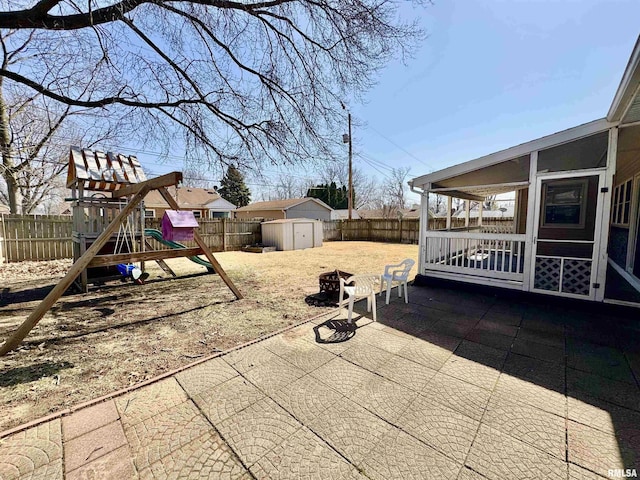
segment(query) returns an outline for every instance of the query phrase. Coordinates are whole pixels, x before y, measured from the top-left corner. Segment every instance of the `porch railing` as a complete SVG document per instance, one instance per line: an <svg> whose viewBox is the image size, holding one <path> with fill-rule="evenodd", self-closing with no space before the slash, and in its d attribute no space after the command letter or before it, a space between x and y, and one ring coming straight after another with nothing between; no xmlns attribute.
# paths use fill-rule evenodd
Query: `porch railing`
<svg viewBox="0 0 640 480"><path fill-rule="evenodd" d="M487 277L506 280L522 281L524 268L525 234L508 234L449 231L427 231L426 236L424 257L426 270L432 270Z"/></svg>

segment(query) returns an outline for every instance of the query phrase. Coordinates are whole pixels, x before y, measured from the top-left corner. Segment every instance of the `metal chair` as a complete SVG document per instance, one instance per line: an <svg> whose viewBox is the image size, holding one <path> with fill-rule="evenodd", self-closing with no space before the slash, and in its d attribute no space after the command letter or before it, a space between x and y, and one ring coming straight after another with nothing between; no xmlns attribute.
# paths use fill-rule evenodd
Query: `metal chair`
<svg viewBox="0 0 640 480"><path fill-rule="evenodd" d="M386 304L389 304L391 287L394 282L398 282L398 297L401 297L402 293L402 287L404 287L404 291L405 303L408 303L408 295L407 284L410 271L416 262L411 259L404 259L401 263L394 265L389 265L385 266L385 273L381 276L380 291L381 295L386 282Z"/></svg>
<svg viewBox="0 0 640 480"><path fill-rule="evenodd" d="M363 274L359 275L354 275L346 279L340 278L340 283L339 306L341 309L344 302L344 294L348 294L348 323L352 323L352 317L354 301L359 298L367 298L367 311L370 312L373 310L373 321L376 322L376 292L377 286L380 281L380 276L376 274Z"/></svg>

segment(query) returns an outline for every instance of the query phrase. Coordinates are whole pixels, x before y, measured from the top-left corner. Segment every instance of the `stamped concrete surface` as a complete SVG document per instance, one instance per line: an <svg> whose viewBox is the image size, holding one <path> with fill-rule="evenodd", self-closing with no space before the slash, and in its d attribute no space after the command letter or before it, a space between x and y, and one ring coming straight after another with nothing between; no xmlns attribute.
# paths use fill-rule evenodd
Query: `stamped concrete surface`
<svg viewBox="0 0 640 480"><path fill-rule="evenodd" d="M0 439L0 479L150 479L154 478L267 479L504 479L603 479L640 471L640 321L631 313L547 302L542 298L517 299L454 289L418 287L410 289L410 305L394 297L390 305L379 302L378 323L359 316L356 329L347 328L344 311L321 318L187 369L162 380Z"/></svg>

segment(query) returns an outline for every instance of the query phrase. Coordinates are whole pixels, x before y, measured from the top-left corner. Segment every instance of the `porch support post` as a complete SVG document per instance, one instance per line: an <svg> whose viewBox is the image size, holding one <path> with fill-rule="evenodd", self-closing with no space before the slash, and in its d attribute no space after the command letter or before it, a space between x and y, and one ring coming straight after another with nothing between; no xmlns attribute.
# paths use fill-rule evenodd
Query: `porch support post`
<svg viewBox="0 0 640 480"><path fill-rule="evenodd" d="M464 201L465 215L465 228L467 229L469 228L470 212L470 200L466 200Z"/></svg>
<svg viewBox="0 0 640 480"><path fill-rule="evenodd" d="M419 269L418 274L424 274L426 266L425 261L425 257L427 245L426 233L429 229L429 194L430 184L423 185L423 191L421 195L421 214L419 226L419 237L418 241L419 245L419 257L418 261Z"/></svg>
<svg viewBox="0 0 640 480"><path fill-rule="evenodd" d="M478 222L478 226L481 227L482 227L483 223L483 214L484 204L484 200L480 202L479 203Z"/></svg>
<svg viewBox="0 0 640 480"><path fill-rule="evenodd" d="M606 192L600 194L603 207L600 233L599 250L597 253L597 270L596 275L591 278L595 278L595 282L600 284L600 288L595 290L595 300L600 302L604 300L605 289L606 285L606 277L608 262L608 253L609 227L613 189L613 179L616 169L617 158L618 128L614 127L609 130L609 136L607 158L607 167L604 180L604 186L608 188Z"/></svg>
<svg viewBox="0 0 640 480"><path fill-rule="evenodd" d="M450 230L451 229L452 205L452 198L451 196L447 196L447 209L446 226L446 230Z"/></svg>
<svg viewBox="0 0 640 480"><path fill-rule="evenodd" d="M532 269L535 264L535 260L532 256L534 251L533 240L535 234L534 230L538 227L535 226L535 218L537 171L538 151L534 151L530 155L529 185L528 190L528 201L526 213L525 247L524 252L523 281L523 291L531 291L531 283Z"/></svg>

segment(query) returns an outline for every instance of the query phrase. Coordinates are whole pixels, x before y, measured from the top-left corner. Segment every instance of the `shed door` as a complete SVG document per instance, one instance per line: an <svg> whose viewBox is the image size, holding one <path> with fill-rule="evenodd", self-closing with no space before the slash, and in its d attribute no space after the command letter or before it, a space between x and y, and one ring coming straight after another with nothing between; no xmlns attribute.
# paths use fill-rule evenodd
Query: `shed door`
<svg viewBox="0 0 640 480"><path fill-rule="evenodd" d="M313 248L313 223L293 223L294 245L293 249L298 249Z"/></svg>
<svg viewBox="0 0 640 480"><path fill-rule="evenodd" d="M533 291L577 298L595 299L594 285L596 278L602 210L600 190L604 182L604 173L591 171L569 176L565 174L544 175L538 178L536 196L536 229L531 270Z"/></svg>

